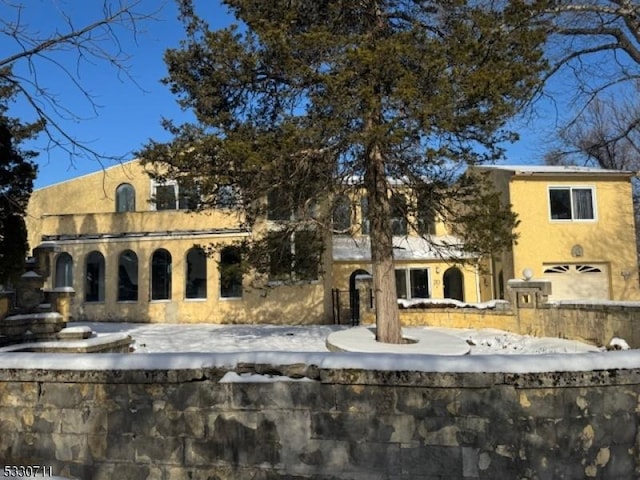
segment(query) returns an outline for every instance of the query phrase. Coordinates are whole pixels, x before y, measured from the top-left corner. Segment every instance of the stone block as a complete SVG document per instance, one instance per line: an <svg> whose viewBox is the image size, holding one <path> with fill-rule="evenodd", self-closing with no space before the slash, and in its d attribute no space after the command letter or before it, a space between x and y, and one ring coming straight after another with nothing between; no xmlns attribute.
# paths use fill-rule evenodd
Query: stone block
<svg viewBox="0 0 640 480"><path fill-rule="evenodd" d="M371 413L351 412L353 413L339 412L313 412L311 418L311 432L312 438L328 440L328 439L343 440L354 443L366 439L372 442L389 442L394 432L393 424L388 417L375 415Z"/></svg>
<svg viewBox="0 0 640 480"><path fill-rule="evenodd" d="M519 412L518 393L515 388L507 385L505 386L498 386L488 389L460 389L460 394L457 399L458 409L457 414L461 416L470 416L494 418L515 418Z"/></svg>
<svg viewBox="0 0 640 480"><path fill-rule="evenodd" d="M77 408L83 404L94 399L94 394L93 385L89 384L56 383L42 382L39 393L38 404L56 408Z"/></svg>
<svg viewBox="0 0 640 480"><path fill-rule="evenodd" d="M401 449L400 444L386 443L388 442L380 443L366 441L350 443L348 448L349 456L349 461L346 471L377 472L387 475L402 473L401 460Z"/></svg>
<svg viewBox="0 0 640 480"><path fill-rule="evenodd" d="M443 478L462 478L462 449L458 447L428 446L416 447L401 448L400 453L400 462L403 475L416 476L440 476Z"/></svg>
<svg viewBox="0 0 640 480"><path fill-rule="evenodd" d="M387 414L395 412L395 392L393 388L387 387L366 387L362 385L336 385L333 389L335 393L335 406L336 410L354 412L358 411L365 412L374 412L378 414ZM331 405L330 400L324 405ZM325 389L329 389L327 385Z"/></svg>
<svg viewBox="0 0 640 480"><path fill-rule="evenodd" d="M61 421L61 433L88 434L94 435L106 434L108 425L107 420L108 415L106 410L98 406L98 404L86 404L75 409L68 408L57 410Z"/></svg>
<svg viewBox="0 0 640 480"><path fill-rule="evenodd" d="M625 446L617 445L611 447L608 455L603 458L602 454L599 462L597 456L595 460L596 465L600 467L600 471L603 478L607 480L633 478L637 478L637 464L632 450ZM605 459L607 460L605 464Z"/></svg>
<svg viewBox="0 0 640 480"><path fill-rule="evenodd" d="M290 410L315 408L326 409L334 405L335 401L331 386L324 385L314 382L280 382L252 383L236 383L228 384L231 400L231 409L249 409L277 408Z"/></svg>
<svg viewBox="0 0 640 480"><path fill-rule="evenodd" d="M207 435L204 439L185 438L185 463L189 466L195 466L207 464L256 465L263 463L274 465L280 463L282 444L275 423L267 419L262 415L258 414L253 416L241 415L217 415Z"/></svg>
<svg viewBox="0 0 640 480"><path fill-rule="evenodd" d="M458 410L458 401L459 391L456 389L418 388L394 388L396 399L395 409L397 413L407 414L417 418L430 417L441 415L445 412L454 412Z"/></svg>
<svg viewBox="0 0 640 480"><path fill-rule="evenodd" d="M184 441L180 438L137 435L132 440L131 445L134 450L134 462L137 464L180 464L184 457Z"/></svg>

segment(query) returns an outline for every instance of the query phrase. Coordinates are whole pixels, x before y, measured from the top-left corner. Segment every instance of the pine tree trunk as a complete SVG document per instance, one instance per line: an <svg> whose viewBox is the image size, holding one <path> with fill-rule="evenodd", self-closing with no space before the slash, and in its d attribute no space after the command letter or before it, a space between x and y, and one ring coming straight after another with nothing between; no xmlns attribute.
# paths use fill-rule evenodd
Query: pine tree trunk
<svg viewBox="0 0 640 480"><path fill-rule="evenodd" d="M368 167L365 174L365 183L369 204L371 255L373 271L373 282L376 317L376 339L381 342L398 344L402 342L401 329L398 310L393 257L392 232L390 218L390 200L388 194L388 184L385 171L383 158L379 148L373 146L368 153Z"/></svg>

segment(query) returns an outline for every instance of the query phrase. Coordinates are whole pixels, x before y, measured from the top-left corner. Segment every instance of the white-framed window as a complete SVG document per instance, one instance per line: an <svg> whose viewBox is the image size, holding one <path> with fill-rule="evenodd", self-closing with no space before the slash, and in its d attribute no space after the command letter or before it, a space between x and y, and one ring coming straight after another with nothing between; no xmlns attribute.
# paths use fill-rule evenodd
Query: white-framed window
<svg viewBox="0 0 640 480"><path fill-rule="evenodd" d="M152 205L156 211L167 210L195 210L201 205L201 194L197 184L189 185L173 180L160 183L152 181Z"/></svg>
<svg viewBox="0 0 640 480"><path fill-rule="evenodd" d="M565 186L553 186L549 188L549 205L550 219L556 221L592 221L596 219L595 198L595 188L588 186L573 187Z"/></svg>
<svg viewBox="0 0 640 480"><path fill-rule="evenodd" d="M397 294L397 298L404 299L430 298L430 280L429 269L421 268L409 268L405 269L396 269L395 274Z"/></svg>

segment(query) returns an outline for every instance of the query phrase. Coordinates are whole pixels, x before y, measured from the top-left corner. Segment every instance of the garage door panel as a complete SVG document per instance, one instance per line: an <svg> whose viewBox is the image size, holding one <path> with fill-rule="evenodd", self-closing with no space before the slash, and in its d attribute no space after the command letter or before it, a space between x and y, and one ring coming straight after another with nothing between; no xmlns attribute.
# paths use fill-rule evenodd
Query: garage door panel
<svg viewBox="0 0 640 480"><path fill-rule="evenodd" d="M544 266L544 277L552 282L552 294L549 300L587 300L610 299L610 292L608 266L604 264L548 264Z"/></svg>

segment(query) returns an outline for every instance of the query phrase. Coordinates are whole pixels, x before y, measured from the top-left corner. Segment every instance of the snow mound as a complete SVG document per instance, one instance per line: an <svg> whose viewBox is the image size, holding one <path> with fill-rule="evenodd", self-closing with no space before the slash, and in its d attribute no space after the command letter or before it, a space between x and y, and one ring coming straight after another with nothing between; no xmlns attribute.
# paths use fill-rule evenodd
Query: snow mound
<svg viewBox="0 0 640 480"><path fill-rule="evenodd" d="M409 300L403 299L398 299L398 305L403 309L417 309L440 308L472 308L482 310L491 309L495 309L499 306L506 306L509 302L502 300L491 300L486 302L474 303L468 303L449 298L442 299L413 299Z"/></svg>

